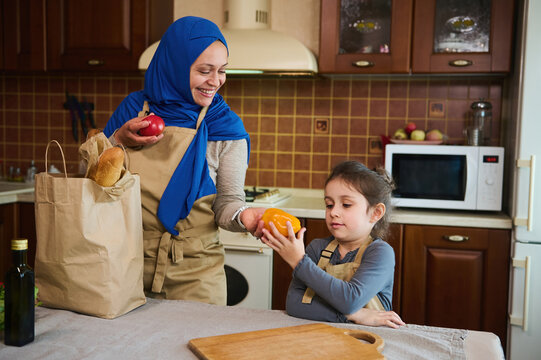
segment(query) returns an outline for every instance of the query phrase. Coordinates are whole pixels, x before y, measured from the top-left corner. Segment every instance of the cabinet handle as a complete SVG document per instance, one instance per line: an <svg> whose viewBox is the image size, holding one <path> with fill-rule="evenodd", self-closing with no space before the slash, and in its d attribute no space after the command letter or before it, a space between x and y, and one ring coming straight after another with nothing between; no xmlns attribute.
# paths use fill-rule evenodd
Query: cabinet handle
<svg viewBox="0 0 541 360"><path fill-rule="evenodd" d="M455 60L448 61L450 66L459 67L464 67L473 65L473 61L464 59L457 59Z"/></svg>
<svg viewBox="0 0 541 360"><path fill-rule="evenodd" d="M532 231L533 227L533 206L534 186L535 164L535 155L531 155L530 160L526 160L518 159L516 163L517 167L526 167L530 168L529 186L528 207L528 214L526 219L522 218L514 217L514 226L527 226L527 231Z"/></svg>
<svg viewBox="0 0 541 360"><path fill-rule="evenodd" d="M459 242L468 241L469 239L469 237L468 236L456 235L445 235L442 237L446 240L455 242Z"/></svg>
<svg viewBox="0 0 541 360"><path fill-rule="evenodd" d="M364 68L369 67L371 67L375 65L373 62L366 60L358 60L360 61L353 62L352 65L358 67Z"/></svg>
<svg viewBox="0 0 541 360"><path fill-rule="evenodd" d="M87 62L89 66L99 66L104 64L104 62L103 60L95 59L89 59L91 60L87 60L89 61Z"/></svg>
<svg viewBox="0 0 541 360"><path fill-rule="evenodd" d="M524 260L521 260L513 258L512 263L513 268L524 268L525 270L523 308L523 317L519 317L509 314L510 324L513 325L521 326L525 333L528 329L528 315L530 283L530 271L531 261L530 256L526 256Z"/></svg>

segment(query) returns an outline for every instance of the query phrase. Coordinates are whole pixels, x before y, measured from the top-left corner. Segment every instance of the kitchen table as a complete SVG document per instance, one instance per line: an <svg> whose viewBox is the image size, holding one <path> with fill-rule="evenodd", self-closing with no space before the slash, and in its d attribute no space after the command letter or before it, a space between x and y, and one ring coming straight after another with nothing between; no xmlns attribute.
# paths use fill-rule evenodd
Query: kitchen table
<svg viewBox="0 0 541 360"><path fill-rule="evenodd" d="M0 344L0 359L190 359L198 359L188 347L188 341L195 338L307 324L315 322L288 316L285 312L278 310L264 310L217 306L188 301L160 300L148 298L146 304L116 319L108 320L79 314L69 311L37 307L36 312L35 341L20 348ZM493 333L413 325L409 325L396 329L363 326L351 324L330 324L337 327L351 329L359 329L376 333L386 342L382 353L388 359L503 359L503 352L498 339ZM254 352L254 360L258 357Z"/></svg>

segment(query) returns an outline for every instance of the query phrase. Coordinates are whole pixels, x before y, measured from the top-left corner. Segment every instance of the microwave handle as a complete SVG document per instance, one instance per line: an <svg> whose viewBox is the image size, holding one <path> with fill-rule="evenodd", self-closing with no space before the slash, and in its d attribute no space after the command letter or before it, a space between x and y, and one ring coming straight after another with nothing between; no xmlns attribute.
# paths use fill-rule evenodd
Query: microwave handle
<svg viewBox="0 0 541 360"><path fill-rule="evenodd" d="M534 186L535 164L535 155L531 155L530 160L526 160L518 159L516 163L517 167L529 167L530 169L529 185L528 208L528 213L527 218L522 218L514 217L514 226L527 226L527 231L532 231L533 225L533 206Z"/></svg>

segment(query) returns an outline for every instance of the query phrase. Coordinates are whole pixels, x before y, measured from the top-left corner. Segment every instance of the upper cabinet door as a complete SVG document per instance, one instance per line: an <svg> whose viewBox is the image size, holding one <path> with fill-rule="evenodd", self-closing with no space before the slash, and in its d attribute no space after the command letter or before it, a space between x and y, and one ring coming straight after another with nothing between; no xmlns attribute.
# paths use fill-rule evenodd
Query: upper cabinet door
<svg viewBox="0 0 541 360"><path fill-rule="evenodd" d="M44 13L45 11L44 2L40 1L26 0L2 0L0 4L1 8L1 17L2 25L0 25L0 32L3 32L0 41L1 69L6 70L24 71L25 70L45 70L45 47L43 39L45 34L44 23Z"/></svg>
<svg viewBox="0 0 541 360"><path fill-rule="evenodd" d="M408 73L410 69L410 45L412 22L413 0L322 0L321 5L319 72L325 73Z"/></svg>
<svg viewBox="0 0 541 360"><path fill-rule="evenodd" d="M413 43L412 72L417 73L436 73L509 72L511 63L514 7L514 0L415 0Z"/></svg>
<svg viewBox="0 0 541 360"><path fill-rule="evenodd" d="M147 28L148 8L146 0L94 0L90 1L70 0L47 0L47 70L136 70L139 56L149 44Z"/></svg>

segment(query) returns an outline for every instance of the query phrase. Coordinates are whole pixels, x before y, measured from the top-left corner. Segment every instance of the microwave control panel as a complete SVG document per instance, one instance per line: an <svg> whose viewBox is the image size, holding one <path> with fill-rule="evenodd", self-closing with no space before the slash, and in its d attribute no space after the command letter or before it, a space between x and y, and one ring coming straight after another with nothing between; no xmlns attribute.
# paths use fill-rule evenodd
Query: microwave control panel
<svg viewBox="0 0 541 360"><path fill-rule="evenodd" d="M477 210L501 210L502 201L504 162L504 149L501 147L479 147L479 151L478 164L479 168L478 175L477 198Z"/></svg>

